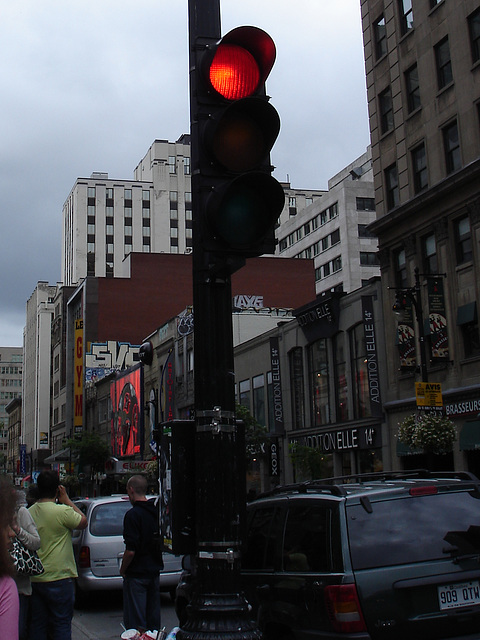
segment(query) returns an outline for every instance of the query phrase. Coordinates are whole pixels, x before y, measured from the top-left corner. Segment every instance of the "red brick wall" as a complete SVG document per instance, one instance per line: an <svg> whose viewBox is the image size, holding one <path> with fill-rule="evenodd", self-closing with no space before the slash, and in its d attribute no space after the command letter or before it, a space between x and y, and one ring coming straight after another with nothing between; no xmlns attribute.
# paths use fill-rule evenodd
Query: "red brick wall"
<svg viewBox="0 0 480 640"><path fill-rule="evenodd" d="M191 256L167 254L131 254L131 278L98 278L98 335L87 339L101 342L109 340L123 341L138 345L150 334L167 321L192 304L192 265ZM302 306L315 298L314 266L312 260L288 259L267 257L247 260L247 265L232 276L232 295L263 296L263 306L268 307L293 308Z"/></svg>

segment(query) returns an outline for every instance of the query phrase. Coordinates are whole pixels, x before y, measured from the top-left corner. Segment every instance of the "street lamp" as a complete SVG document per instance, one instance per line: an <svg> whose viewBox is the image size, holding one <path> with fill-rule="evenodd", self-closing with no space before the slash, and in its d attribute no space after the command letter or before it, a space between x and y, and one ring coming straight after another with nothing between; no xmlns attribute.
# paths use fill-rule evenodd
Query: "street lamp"
<svg viewBox="0 0 480 640"><path fill-rule="evenodd" d="M407 300L411 302L414 308L416 319L418 324L418 328L420 355L420 369L422 382L428 382L428 377L425 338L424 322L421 293L419 268L417 266L414 271L415 275L415 284L413 287L397 288L393 288L397 294L392 309L394 313L401 317L404 314Z"/></svg>

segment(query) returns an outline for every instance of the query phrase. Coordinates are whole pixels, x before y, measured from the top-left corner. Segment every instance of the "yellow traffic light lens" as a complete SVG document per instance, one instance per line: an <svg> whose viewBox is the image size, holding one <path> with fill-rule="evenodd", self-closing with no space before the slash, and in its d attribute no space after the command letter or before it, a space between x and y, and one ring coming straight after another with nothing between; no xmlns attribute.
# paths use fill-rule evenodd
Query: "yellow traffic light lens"
<svg viewBox="0 0 480 640"><path fill-rule="evenodd" d="M211 84L216 91L225 98L229 100L236 100L250 96L256 92L260 82L260 69L254 57L249 51L242 47L234 44L220 44L217 49L210 67L210 71L209 76Z"/></svg>

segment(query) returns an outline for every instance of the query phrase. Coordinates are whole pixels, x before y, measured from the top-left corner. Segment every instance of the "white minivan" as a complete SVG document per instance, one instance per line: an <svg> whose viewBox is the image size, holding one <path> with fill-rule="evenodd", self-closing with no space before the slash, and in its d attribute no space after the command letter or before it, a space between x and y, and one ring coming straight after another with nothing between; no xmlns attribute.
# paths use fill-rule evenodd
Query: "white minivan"
<svg viewBox="0 0 480 640"><path fill-rule="evenodd" d="M123 538L123 521L125 513L132 507L127 495L115 495L88 499L81 499L75 500L75 505L84 512L88 520L88 527L83 530L74 530L72 534L72 540L78 573L76 581L76 598L78 603L85 599L90 592L100 590L121 590L123 586L123 580L119 572L122 559L125 548ZM164 567L160 574L160 590L171 594L172 600L175 596L175 590L181 574L181 557L167 553L163 553Z"/></svg>

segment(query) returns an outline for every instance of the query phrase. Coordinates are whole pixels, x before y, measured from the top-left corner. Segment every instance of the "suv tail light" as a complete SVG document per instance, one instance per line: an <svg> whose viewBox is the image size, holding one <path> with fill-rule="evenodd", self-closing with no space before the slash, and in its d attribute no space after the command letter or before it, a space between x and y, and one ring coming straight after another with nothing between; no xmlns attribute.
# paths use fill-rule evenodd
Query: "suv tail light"
<svg viewBox="0 0 480 640"><path fill-rule="evenodd" d="M83 546L80 548L78 564L79 563L79 568L85 569L90 567L90 550L88 546Z"/></svg>
<svg viewBox="0 0 480 640"><path fill-rule="evenodd" d="M324 592L327 610L335 632L346 633L354 633L366 631L366 627L358 598L356 587L353 583L345 585L331 585L326 587Z"/></svg>

